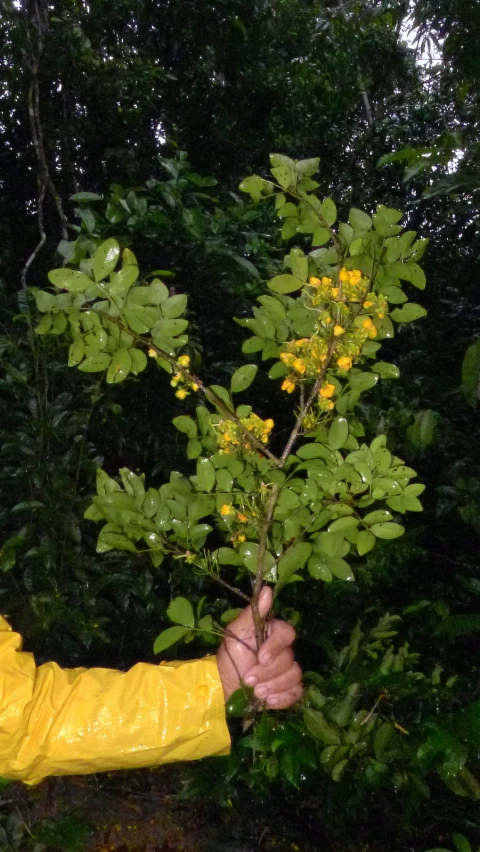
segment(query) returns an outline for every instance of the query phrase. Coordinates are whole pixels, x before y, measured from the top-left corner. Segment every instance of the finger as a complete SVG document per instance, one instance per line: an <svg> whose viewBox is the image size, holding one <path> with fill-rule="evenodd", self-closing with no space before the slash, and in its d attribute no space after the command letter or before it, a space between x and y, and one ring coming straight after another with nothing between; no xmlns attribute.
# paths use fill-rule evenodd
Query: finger
<svg viewBox="0 0 480 852"><path fill-rule="evenodd" d="M272 622L269 634L259 653L258 659L260 664L268 666L273 659L286 648L292 645L296 635L293 627L285 621L276 620Z"/></svg>
<svg viewBox="0 0 480 852"><path fill-rule="evenodd" d="M254 689L256 697L264 699L268 696L275 695L296 687L301 682L302 676L302 671L298 663L294 662L287 671L267 681L258 684Z"/></svg>
<svg viewBox="0 0 480 852"><path fill-rule="evenodd" d="M246 673L244 680L247 685L254 686L255 684L267 681L289 670L294 662L294 656L291 648L287 648L276 657L269 666L256 665Z"/></svg>
<svg viewBox="0 0 480 852"><path fill-rule="evenodd" d="M254 635L254 626L252 610L251 606L247 606L239 616L229 625L229 631L239 637L244 639ZM264 619L271 607L273 598L271 586L264 586L260 594L258 604L260 617Z"/></svg>
<svg viewBox="0 0 480 852"><path fill-rule="evenodd" d="M275 709L285 709L293 705L302 699L303 695L303 688L299 683L299 685L289 690L269 696L266 700L266 706Z"/></svg>

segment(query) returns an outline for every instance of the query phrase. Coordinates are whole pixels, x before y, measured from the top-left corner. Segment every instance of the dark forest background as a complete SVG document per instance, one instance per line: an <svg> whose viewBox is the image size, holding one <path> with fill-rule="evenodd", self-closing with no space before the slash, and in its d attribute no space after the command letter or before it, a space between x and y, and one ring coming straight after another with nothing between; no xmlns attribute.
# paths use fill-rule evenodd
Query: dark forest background
<svg viewBox="0 0 480 852"><path fill-rule="evenodd" d="M407 226L432 241L423 263L429 287L421 297L429 316L412 327L406 325L386 349L402 372L398 383L384 383L361 402L361 414L372 435L381 430L427 485L423 513L410 519L405 537L364 558L355 584L334 583L308 599L294 586L289 603L302 613L297 651L302 665L334 679L331 662L359 620L370 631L385 614L401 616L399 637L415 655L420 677L390 684L395 706L414 734L404 753L382 761L388 771L348 773L336 784L326 773L295 763L296 739L275 778L258 775L249 749L237 749L227 766L207 761L181 772L120 776L85 787L95 801L106 783L110 799L139 797L144 820L153 800L189 795L178 818L222 825L208 848L395 850L444 847L466 852L480 843L480 688L479 684L480 582L480 419L480 236L480 3L476 0L162 0L21 0L0 0L0 24L0 607L40 662L126 667L139 659L155 661L152 642L162 628L175 580L126 553L95 554L95 526L82 519L100 464L113 476L122 465L141 471L158 487L172 468L185 469L183 445L170 420L183 410L159 370L114 387L66 367L66 344L53 336L35 336L36 309L28 287L45 287L47 270L73 259L73 242L116 236L133 247L143 269L162 270L171 288L188 293L196 357L208 379L222 381L240 365L243 331L231 318L244 315L283 257L277 220L266 206L252 204L237 188L246 173L266 173L269 153L277 151L298 159L320 155L321 191L333 197L343 217L351 205L371 211L378 202L403 209ZM0 815L0 850L198 848L199 837L172 841L166 828L157 845L133 845L124 832L109 846L78 790L52 781L47 798L6 785ZM268 390L259 383L258 404Z"/></svg>

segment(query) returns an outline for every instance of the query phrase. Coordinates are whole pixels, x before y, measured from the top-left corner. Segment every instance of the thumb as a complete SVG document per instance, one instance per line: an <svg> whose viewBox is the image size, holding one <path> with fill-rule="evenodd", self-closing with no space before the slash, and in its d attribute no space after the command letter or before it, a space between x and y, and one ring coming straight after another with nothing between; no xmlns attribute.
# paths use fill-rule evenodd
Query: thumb
<svg viewBox="0 0 480 852"><path fill-rule="evenodd" d="M243 611L230 625L230 629L234 632L239 629L250 633L253 629L253 615L251 605L248 605ZM259 614L262 619L265 618L271 607L273 598L272 590L268 585L264 585L260 594L258 604Z"/></svg>
<svg viewBox="0 0 480 852"><path fill-rule="evenodd" d="M261 618L265 618L271 608L272 604L273 596L272 590L270 586L265 585L262 589L259 599L259 614Z"/></svg>

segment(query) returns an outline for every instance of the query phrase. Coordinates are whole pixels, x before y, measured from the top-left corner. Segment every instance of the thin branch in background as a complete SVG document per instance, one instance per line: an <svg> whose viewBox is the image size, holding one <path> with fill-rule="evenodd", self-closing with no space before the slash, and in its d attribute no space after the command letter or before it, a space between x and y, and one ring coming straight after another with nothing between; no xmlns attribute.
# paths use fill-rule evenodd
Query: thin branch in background
<svg viewBox="0 0 480 852"><path fill-rule="evenodd" d="M21 273L21 287L26 290L26 281L28 272L46 242L46 234L44 220L44 204L47 192L54 204L60 223L60 231L63 239L68 239L67 222L60 196L50 172L44 146L43 131L41 120L39 73L41 60L43 52L43 34L48 28L48 7L42 9L39 0L33 0L33 13L30 17L28 6L25 10L27 21L27 34L30 47L30 54L25 58L31 75L28 97L28 111L32 142L37 162L37 182L38 186L37 203L37 214L40 239L37 245L25 263ZM36 34L36 41L33 45L30 35L30 24L34 26Z"/></svg>

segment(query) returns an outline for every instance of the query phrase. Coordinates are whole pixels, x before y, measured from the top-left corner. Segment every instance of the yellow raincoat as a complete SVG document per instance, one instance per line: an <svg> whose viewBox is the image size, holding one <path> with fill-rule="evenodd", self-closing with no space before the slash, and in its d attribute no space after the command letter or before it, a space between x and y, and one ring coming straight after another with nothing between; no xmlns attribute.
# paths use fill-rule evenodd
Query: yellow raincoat
<svg viewBox="0 0 480 852"><path fill-rule="evenodd" d="M53 662L36 667L32 654L21 651L21 639L0 616L0 776L34 784L51 775L81 774L109 770L149 766L229 753L230 741L225 718L224 697L215 657L208 657L196 661L164 663L159 666L139 663L126 673L100 668L63 670Z"/></svg>

